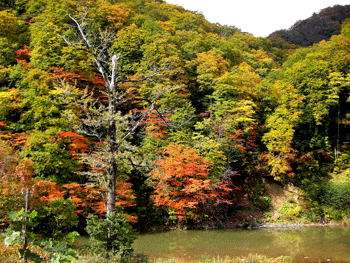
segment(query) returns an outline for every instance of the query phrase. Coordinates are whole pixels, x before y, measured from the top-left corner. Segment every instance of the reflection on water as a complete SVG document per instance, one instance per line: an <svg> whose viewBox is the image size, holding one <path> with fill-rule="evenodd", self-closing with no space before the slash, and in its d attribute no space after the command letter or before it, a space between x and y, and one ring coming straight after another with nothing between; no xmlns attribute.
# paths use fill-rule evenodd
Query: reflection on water
<svg viewBox="0 0 350 263"><path fill-rule="evenodd" d="M201 259L206 257L245 256L249 254L258 254L270 257L286 256L290 256L295 263L311 263L320 262L343 263L350 263L350 228L308 228L288 230L269 229L257 230L234 230L212 231L174 231L163 233L141 235L135 243L135 248L136 252L145 254L153 259L158 258L176 258L184 262L192 260Z"/></svg>

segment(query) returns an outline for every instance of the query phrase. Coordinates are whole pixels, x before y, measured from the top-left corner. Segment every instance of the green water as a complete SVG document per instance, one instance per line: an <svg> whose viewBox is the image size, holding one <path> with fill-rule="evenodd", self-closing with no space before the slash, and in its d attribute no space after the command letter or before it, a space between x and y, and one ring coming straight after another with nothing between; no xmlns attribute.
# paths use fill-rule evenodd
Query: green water
<svg viewBox="0 0 350 263"><path fill-rule="evenodd" d="M258 254L270 257L286 256L290 256L295 263L311 263L319 262L350 263L350 228L323 228L307 228L287 230L270 229L254 230L234 230L212 231L173 231L162 233L140 235L135 244L135 248L136 252L145 254L152 259L162 258L163 259L176 259L177 261L186 262L206 258L233 256L246 256L250 254Z"/></svg>

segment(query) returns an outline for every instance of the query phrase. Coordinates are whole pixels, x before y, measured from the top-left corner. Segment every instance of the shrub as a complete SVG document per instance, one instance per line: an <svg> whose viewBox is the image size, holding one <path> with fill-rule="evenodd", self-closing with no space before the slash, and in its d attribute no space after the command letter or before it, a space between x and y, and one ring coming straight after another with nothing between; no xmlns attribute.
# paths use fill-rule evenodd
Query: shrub
<svg viewBox="0 0 350 263"><path fill-rule="evenodd" d="M292 201L287 201L289 202L284 203L282 207L279 210L279 212L281 219L291 220L300 216L302 212L302 207L298 204L297 203Z"/></svg>
<svg viewBox="0 0 350 263"><path fill-rule="evenodd" d="M337 209L343 210L344 209L350 209L350 169L347 169L347 170L333 178L330 182L327 196L330 198L327 200L327 204Z"/></svg>
<svg viewBox="0 0 350 263"><path fill-rule="evenodd" d="M87 222L86 230L90 237L92 246L98 251L105 254L109 255L113 254L115 255L119 255L121 259L132 254L133 250L132 245L135 239L135 234L132 229L128 221L122 212L116 212L109 215L104 219L101 219L96 216L92 216Z"/></svg>
<svg viewBox="0 0 350 263"><path fill-rule="evenodd" d="M36 232L42 234L46 237L52 237L59 238L73 230L77 226L78 222L78 218L75 212L75 207L71 200L59 199L51 202L46 203L46 205L41 207L37 209L38 215L36 219L36 226L34 230Z"/></svg>

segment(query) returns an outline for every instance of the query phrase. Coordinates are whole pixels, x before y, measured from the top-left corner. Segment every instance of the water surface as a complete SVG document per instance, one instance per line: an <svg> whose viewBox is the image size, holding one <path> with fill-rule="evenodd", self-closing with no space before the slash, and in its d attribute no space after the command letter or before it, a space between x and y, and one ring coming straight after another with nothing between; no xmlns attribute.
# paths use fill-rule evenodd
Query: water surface
<svg viewBox="0 0 350 263"><path fill-rule="evenodd" d="M166 259L175 259L182 262L187 262L200 259L217 257L236 256L246 256L250 254L258 254L270 257L286 256L290 256L295 263L316 263L320 262L343 263L350 263L350 228L335 227L331 228L325 227L313 228L285 229L238 230L206 231L173 231L162 233L140 235L135 244L135 249L137 253L142 253L153 259L161 258Z"/></svg>

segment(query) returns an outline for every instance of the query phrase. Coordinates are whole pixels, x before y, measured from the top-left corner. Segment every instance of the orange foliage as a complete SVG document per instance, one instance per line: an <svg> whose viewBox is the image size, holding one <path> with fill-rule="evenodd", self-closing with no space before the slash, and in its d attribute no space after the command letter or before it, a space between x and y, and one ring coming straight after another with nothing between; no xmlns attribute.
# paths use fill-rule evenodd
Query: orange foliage
<svg viewBox="0 0 350 263"><path fill-rule="evenodd" d="M19 148L25 144L28 136L26 133L21 133L5 132L1 132L0 135L0 140L6 141L11 147L16 149Z"/></svg>
<svg viewBox="0 0 350 263"><path fill-rule="evenodd" d="M126 215L126 217L129 222L134 224L138 222L138 217L136 215L132 214L130 215Z"/></svg>
<svg viewBox="0 0 350 263"><path fill-rule="evenodd" d="M116 192L117 198L116 205L119 206L126 208L135 206L136 204L135 200L136 198L133 192L132 188L132 184L124 180L118 182L116 188Z"/></svg>
<svg viewBox="0 0 350 263"><path fill-rule="evenodd" d="M14 154L13 150L4 143L0 141L0 194L2 197L9 196L13 196L21 192L21 187L19 177L15 176L15 172L18 160L17 156Z"/></svg>
<svg viewBox="0 0 350 263"><path fill-rule="evenodd" d="M0 120L0 129L1 129L5 128L7 124L6 121Z"/></svg>
<svg viewBox="0 0 350 263"><path fill-rule="evenodd" d="M163 138L166 134L166 130L167 122L169 121L167 116L165 115L160 116L160 114L155 110L154 110L149 113L148 113L146 121L145 120L146 126L146 131L147 135L148 135L155 139L159 139Z"/></svg>
<svg viewBox="0 0 350 263"><path fill-rule="evenodd" d="M69 145L69 149L71 157L73 158L77 158L77 155L80 153L84 153L88 151L88 143L87 139L83 136L77 133L73 132L61 132L57 135L62 139L68 139L70 143Z"/></svg>
<svg viewBox="0 0 350 263"><path fill-rule="evenodd" d="M34 186L35 192L34 194L39 200L47 202L51 202L60 199L64 197L64 195L59 186L57 183L47 180L39 180L35 182Z"/></svg>
<svg viewBox="0 0 350 263"><path fill-rule="evenodd" d="M15 175L17 176L24 187L30 187L33 182L33 175L34 173L32 160L26 159L24 160L18 164L15 170Z"/></svg>
<svg viewBox="0 0 350 263"><path fill-rule="evenodd" d="M176 215L180 221L185 217L187 211L192 210L209 201L216 201L219 196L215 189L215 185L208 177L210 165L208 161L201 157L194 149L175 144L171 144L165 149L164 157L156 162L156 166L150 175L156 184L155 185L154 201L157 206L165 206L175 211Z"/></svg>
<svg viewBox="0 0 350 263"><path fill-rule="evenodd" d="M99 188L92 186L88 185L84 185L76 183L71 183L63 185L64 191L74 204L77 209L77 214L85 215L86 216L91 213L103 214L105 212L101 208L104 198L104 193Z"/></svg>
<svg viewBox="0 0 350 263"><path fill-rule="evenodd" d="M105 13L106 13L106 17L108 21L112 23L114 26L118 28L122 26L127 20L130 14L130 8L128 8L128 6L124 4L112 4L114 5L108 4L104 4L101 6Z"/></svg>
<svg viewBox="0 0 350 263"><path fill-rule="evenodd" d="M72 71L66 71L65 69L57 67L52 67L51 69L50 67L51 73L51 78L54 79L62 79L67 82L75 84L76 81L85 82L91 83L92 85L97 86L105 86L105 83L101 75L93 74L89 76L83 73L84 72Z"/></svg>
<svg viewBox="0 0 350 263"><path fill-rule="evenodd" d="M106 192L102 189L94 186L75 183L69 183L64 185L63 186L63 190L66 196L73 202L77 209L77 213L81 215L87 216L88 214L93 213L100 215L104 215L106 212L105 196ZM116 205L124 208L131 207L136 205L135 201L135 197L131 188L131 184L125 181L119 181L117 185L116 191L117 197ZM135 220L134 216L132 219Z"/></svg>
<svg viewBox="0 0 350 263"><path fill-rule="evenodd" d="M16 51L16 59L17 63L23 63L25 64L30 62L30 53L31 51L29 47L25 46L23 48Z"/></svg>

